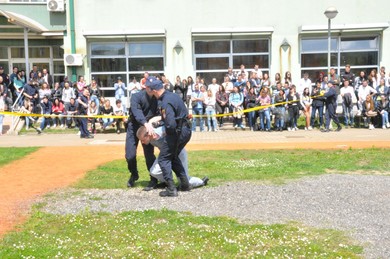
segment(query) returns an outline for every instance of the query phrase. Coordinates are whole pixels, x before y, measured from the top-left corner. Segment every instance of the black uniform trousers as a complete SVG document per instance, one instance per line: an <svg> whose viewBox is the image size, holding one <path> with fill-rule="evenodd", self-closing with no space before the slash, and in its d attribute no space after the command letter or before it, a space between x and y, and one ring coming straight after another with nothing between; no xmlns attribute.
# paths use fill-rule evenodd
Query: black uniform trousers
<svg viewBox="0 0 390 259"><path fill-rule="evenodd" d="M130 121L129 121L127 126L127 130L125 146L125 156L128 166L128 170L129 170L131 174L136 173L138 173L137 163L136 156L137 148L139 141L139 140L136 135L136 133L140 126L138 123L134 123ZM147 168L149 172L156 158L154 154L154 146L150 144L146 145L142 144Z"/></svg>
<svg viewBox="0 0 390 259"><path fill-rule="evenodd" d="M339 120L336 114L336 110L337 104L330 103L326 105L326 112L325 116L326 120L326 129L329 129L330 122L331 118L338 126L339 124Z"/></svg>
<svg viewBox="0 0 390 259"><path fill-rule="evenodd" d="M82 137L86 137L90 135L89 131L88 133L87 125L88 123L87 118L83 117L78 119L79 123L80 136ZM86 115L84 114L78 114L81 115Z"/></svg>
<svg viewBox="0 0 390 259"><path fill-rule="evenodd" d="M186 177L185 171L183 166L178 156L178 155L189 141L191 137L192 133L190 126L187 124L183 126L180 135L166 135L164 144L160 150L160 153L158 158L158 162L163 174L164 179L166 182L173 181L172 170L173 170L178 178Z"/></svg>

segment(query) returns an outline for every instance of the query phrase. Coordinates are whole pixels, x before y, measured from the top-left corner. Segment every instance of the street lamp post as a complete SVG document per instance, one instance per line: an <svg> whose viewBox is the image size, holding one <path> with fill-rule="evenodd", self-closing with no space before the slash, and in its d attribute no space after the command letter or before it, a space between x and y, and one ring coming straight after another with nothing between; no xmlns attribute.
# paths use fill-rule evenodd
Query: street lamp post
<svg viewBox="0 0 390 259"><path fill-rule="evenodd" d="M328 7L324 13L325 15L328 19L328 76L330 75L331 57L331 19L335 18L337 16L338 12L336 8L334 7ZM330 78L327 79L330 80Z"/></svg>

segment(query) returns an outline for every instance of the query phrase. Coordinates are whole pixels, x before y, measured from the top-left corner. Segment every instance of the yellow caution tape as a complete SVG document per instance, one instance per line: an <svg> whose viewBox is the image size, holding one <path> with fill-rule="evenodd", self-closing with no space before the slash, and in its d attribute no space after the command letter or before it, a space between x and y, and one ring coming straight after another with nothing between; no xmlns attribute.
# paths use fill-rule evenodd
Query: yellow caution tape
<svg viewBox="0 0 390 259"><path fill-rule="evenodd" d="M71 117L74 118L110 118L119 119L128 118L128 116L118 115L92 115L94 116L86 115L71 115L63 114L59 115L51 114L40 114L28 113L16 112L2 111L4 112L0 112L0 114L14 116L20 116L27 117L25 116L32 117L36 117L55 118Z"/></svg>

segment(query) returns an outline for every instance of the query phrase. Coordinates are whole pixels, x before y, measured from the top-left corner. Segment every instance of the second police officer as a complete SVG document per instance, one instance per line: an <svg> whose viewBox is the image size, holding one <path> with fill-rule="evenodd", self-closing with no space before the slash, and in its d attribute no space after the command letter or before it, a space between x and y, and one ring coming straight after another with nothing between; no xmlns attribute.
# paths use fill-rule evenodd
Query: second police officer
<svg viewBox="0 0 390 259"><path fill-rule="evenodd" d="M184 168L178 156L181 151L189 141L192 135L190 124L188 120L188 111L182 99L178 95L165 90L161 81L155 77L149 77L145 84L148 87L152 90L154 95L159 101L160 112L166 129L166 140L160 150L160 154L158 158L158 162L163 174L163 176L167 184L167 187L165 191L160 192L160 196L165 197L174 197L178 195L176 187L173 180L172 169L180 180L181 188L182 191L190 191L190 186Z"/></svg>

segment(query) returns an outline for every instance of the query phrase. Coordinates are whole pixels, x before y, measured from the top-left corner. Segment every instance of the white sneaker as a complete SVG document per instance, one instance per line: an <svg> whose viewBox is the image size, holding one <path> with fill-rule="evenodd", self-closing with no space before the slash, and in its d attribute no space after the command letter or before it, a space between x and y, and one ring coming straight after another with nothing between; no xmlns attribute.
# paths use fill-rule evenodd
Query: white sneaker
<svg viewBox="0 0 390 259"><path fill-rule="evenodd" d="M57 125L55 124L54 123L52 127L55 128L56 128Z"/></svg>
<svg viewBox="0 0 390 259"><path fill-rule="evenodd" d="M78 132L79 133L75 134L79 136L81 133L79 130Z"/></svg>
<svg viewBox="0 0 390 259"><path fill-rule="evenodd" d="M369 130L373 130L374 128L374 127L371 123L369 126Z"/></svg>
<svg viewBox="0 0 390 259"><path fill-rule="evenodd" d="M310 131L313 129L310 125L308 128L309 132Z"/></svg>
<svg viewBox="0 0 390 259"><path fill-rule="evenodd" d="M64 124L61 124L60 127L63 128L64 128Z"/></svg>
<svg viewBox="0 0 390 259"><path fill-rule="evenodd" d="M385 125L382 126L383 129L387 129Z"/></svg>
<svg viewBox="0 0 390 259"><path fill-rule="evenodd" d="M390 123L387 123L386 126L388 128L390 128Z"/></svg>
<svg viewBox="0 0 390 259"><path fill-rule="evenodd" d="M286 128L289 130L287 131L292 131L292 128L290 127Z"/></svg>
<svg viewBox="0 0 390 259"><path fill-rule="evenodd" d="M298 131L298 128L296 127L293 129L296 131Z"/></svg>
<svg viewBox="0 0 390 259"><path fill-rule="evenodd" d="M50 125L49 125L45 128L50 129Z"/></svg>
<svg viewBox="0 0 390 259"><path fill-rule="evenodd" d="M309 129L307 128L306 126L304 129L305 131Z"/></svg>

